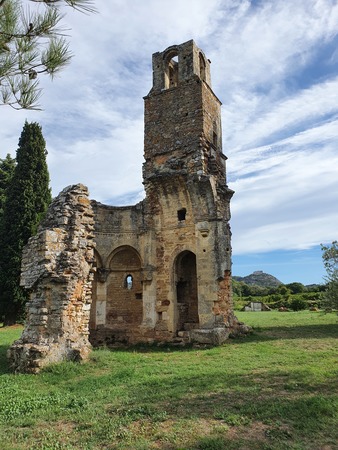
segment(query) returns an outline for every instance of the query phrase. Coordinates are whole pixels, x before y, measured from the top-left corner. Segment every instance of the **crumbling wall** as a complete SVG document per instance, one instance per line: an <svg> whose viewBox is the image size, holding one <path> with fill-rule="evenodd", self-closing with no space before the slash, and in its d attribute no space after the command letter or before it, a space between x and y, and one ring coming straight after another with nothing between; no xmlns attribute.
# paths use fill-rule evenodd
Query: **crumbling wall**
<svg viewBox="0 0 338 450"><path fill-rule="evenodd" d="M91 348L88 338L89 332L89 321L92 293L94 250L94 219L87 188L80 184L66 187L52 202L43 221L39 227L37 235L30 239L23 252L21 285L30 290L30 298L27 304L27 316L25 328L20 339L14 342L7 353L13 371L35 373L47 364L64 360L86 360Z"/></svg>

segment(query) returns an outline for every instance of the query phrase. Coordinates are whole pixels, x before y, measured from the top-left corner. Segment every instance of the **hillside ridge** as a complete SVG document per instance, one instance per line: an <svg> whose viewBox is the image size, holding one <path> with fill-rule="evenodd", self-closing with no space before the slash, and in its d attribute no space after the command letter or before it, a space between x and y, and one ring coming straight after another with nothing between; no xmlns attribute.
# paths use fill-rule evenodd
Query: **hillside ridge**
<svg viewBox="0 0 338 450"><path fill-rule="evenodd" d="M251 274L243 277L237 276L233 276L232 278L236 281L243 282L248 285L256 285L264 287L274 287L283 284L282 282L272 275L259 270L260 271L255 271Z"/></svg>

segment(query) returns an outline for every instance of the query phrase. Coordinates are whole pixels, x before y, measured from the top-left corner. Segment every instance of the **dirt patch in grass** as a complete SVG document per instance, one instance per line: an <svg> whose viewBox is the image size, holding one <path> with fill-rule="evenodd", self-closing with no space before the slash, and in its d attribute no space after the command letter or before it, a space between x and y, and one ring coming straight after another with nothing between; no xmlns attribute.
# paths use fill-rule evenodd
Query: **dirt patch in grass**
<svg viewBox="0 0 338 450"><path fill-rule="evenodd" d="M57 433L60 432L60 436L62 434L66 435L71 433L75 428L76 430L77 425L76 423L67 421L60 420L60 421L55 422L53 425L53 430L57 432Z"/></svg>
<svg viewBox="0 0 338 450"><path fill-rule="evenodd" d="M256 421L258 422L253 422L244 427L231 427L227 434L227 438L233 440L238 440L243 439L249 441L267 442L270 441L273 435L277 435L276 431L278 430L279 434L288 437L292 437L288 427L284 425L273 426L262 423L264 422Z"/></svg>

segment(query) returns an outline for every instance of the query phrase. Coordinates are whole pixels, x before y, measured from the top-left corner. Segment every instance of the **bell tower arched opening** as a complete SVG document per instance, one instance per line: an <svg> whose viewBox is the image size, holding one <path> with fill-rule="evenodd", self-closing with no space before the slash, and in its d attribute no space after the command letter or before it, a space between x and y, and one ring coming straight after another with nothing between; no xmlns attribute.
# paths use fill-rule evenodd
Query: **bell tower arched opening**
<svg viewBox="0 0 338 450"><path fill-rule="evenodd" d="M175 87L178 85L178 65L179 63L178 56L177 52L171 52L167 55L166 59L165 74L165 89L167 89Z"/></svg>
<svg viewBox="0 0 338 450"><path fill-rule="evenodd" d="M206 63L204 58L201 52L199 54L199 58L200 74L200 78L204 81L206 81Z"/></svg>
<svg viewBox="0 0 338 450"><path fill-rule="evenodd" d="M198 295L197 280L196 255L190 251L184 251L176 257L175 268L176 292L176 301L177 315L176 328L177 332L191 329L198 325L199 321L198 310Z"/></svg>

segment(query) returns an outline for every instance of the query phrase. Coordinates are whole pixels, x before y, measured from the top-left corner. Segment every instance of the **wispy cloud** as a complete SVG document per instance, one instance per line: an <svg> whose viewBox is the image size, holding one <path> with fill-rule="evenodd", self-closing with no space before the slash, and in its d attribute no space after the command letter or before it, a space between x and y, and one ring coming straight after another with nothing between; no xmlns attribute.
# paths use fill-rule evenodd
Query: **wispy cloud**
<svg viewBox="0 0 338 450"><path fill-rule="evenodd" d="M138 202L143 194L141 173L143 158L143 97L150 91L152 80L151 54L167 47L193 38L212 61L212 78L214 91L223 102L223 151L228 157L228 179L230 187L236 191L232 204L233 249L235 254L270 251L276 249L305 249L337 237L338 157L338 56L338 5L336 0L187 0L157 1L113 0L109 1L97 0L98 14L86 16L68 10L65 20L71 29L71 46L75 56L71 64L53 83L43 79L44 95L42 99L45 112L13 111L0 107L2 156L9 151L14 153L25 118L38 121L42 124L49 152L48 158L54 195L66 185L81 182L88 185L93 198L103 202L124 204Z"/></svg>
<svg viewBox="0 0 338 450"><path fill-rule="evenodd" d="M273 142L276 137L292 135L326 118L338 113L338 77L313 86L305 90L301 90L296 93L290 98L280 98L278 101L274 99L270 104L270 108L266 108L255 121L249 121L253 114L247 114L245 126L241 124L237 135L233 138L228 139L228 146L242 149L250 145L258 143Z"/></svg>

